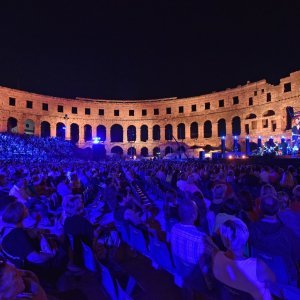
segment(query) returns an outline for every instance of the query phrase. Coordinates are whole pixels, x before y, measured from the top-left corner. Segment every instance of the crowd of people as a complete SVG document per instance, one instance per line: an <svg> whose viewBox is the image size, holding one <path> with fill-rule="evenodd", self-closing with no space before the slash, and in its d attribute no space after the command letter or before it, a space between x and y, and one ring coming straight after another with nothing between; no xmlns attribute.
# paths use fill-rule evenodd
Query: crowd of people
<svg viewBox="0 0 300 300"><path fill-rule="evenodd" d="M49 160L53 161L54 159L59 160L71 156L74 152L74 145L68 141L66 141L60 138L40 138L36 136L27 134L21 135L9 133L0 133L0 160L18 160L43 161Z"/></svg>
<svg viewBox="0 0 300 300"><path fill-rule="evenodd" d="M286 293L299 295L300 229L300 170L291 165L284 168L277 167L275 160L272 166L232 162L171 161L159 160L127 161L105 161L101 162L73 160L57 160L57 156L51 159L49 148L44 160L0 160L0 209L1 213L0 299L15 299L29 293L33 299L46 299L46 293L54 287L59 277L66 272L81 273L84 269L83 244L91 248L98 260L114 259L117 252L122 250L122 234L115 234L120 226L127 230L131 226L142 231L147 248L153 239L165 244L170 251L176 273L182 278L187 297L199 297L204 299L267 299L286 297ZM10 151L16 147L26 149L26 143L21 143L18 137L0 134L1 146ZM38 149L52 147L63 150L65 142L57 140L47 140L30 137Z"/></svg>

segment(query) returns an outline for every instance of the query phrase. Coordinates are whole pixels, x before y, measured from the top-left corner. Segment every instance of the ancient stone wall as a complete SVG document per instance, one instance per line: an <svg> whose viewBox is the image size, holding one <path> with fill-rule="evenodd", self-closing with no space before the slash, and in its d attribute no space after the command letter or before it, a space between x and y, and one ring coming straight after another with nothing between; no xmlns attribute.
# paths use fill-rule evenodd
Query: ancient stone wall
<svg viewBox="0 0 300 300"><path fill-rule="evenodd" d="M147 148L149 155L152 155L154 147L159 147L162 154L169 145L175 152L180 144L186 148L193 146L220 146L220 136L226 136L226 145L229 149L232 145L233 135L238 135L239 142L243 144L247 134L256 143L258 135L262 137L263 141L272 136L278 141L282 135L289 137L291 131L287 129L288 117L286 107L293 107L295 111L300 110L300 70L281 79L279 85L272 85L263 80L223 91L194 97L145 100L120 100L86 99L80 98L70 99L47 96L4 87L0 87L0 132L8 131L46 136L64 135L66 139L78 140L80 146L90 145L89 140L97 136L97 126L102 125L106 128L106 138L104 145L108 154L114 146L120 146L127 154L129 147L134 147L138 156L143 148ZM111 127L116 124L121 125L123 130L123 142L111 142ZM148 137L147 141L141 141L141 125L146 125L148 129ZM160 129L160 140L153 140L153 128L157 124ZM129 131L129 142L127 135L127 128L132 125L136 128L136 138ZM173 131L169 138L165 136L165 129L167 125L171 125ZM78 127L78 134L70 129L76 127L76 123ZM179 144L172 139L172 135L178 140ZM57 129L57 123L63 124ZM191 133L191 123L194 127ZM223 125L226 124L226 133ZM48 132L46 126L50 127ZM74 135L79 135L77 139Z"/></svg>

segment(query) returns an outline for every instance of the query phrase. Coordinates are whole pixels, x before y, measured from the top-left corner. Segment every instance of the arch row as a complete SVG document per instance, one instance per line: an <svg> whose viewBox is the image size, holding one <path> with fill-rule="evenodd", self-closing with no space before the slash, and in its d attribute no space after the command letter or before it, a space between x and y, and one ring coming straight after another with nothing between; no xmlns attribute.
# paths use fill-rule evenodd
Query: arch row
<svg viewBox="0 0 300 300"><path fill-rule="evenodd" d="M146 124L141 125L138 129L135 125L129 125L124 129L121 124L114 124L107 128L103 123L93 127L89 124L80 125L74 122L58 122L54 124L47 121L42 121L39 124L30 119L23 121L23 124L13 117L7 118L7 132L16 133L35 134L44 137L57 137L65 139L70 139L73 143L92 141L96 136L103 142L137 142L159 141L163 140L168 141L177 140L182 141L186 139L197 139L202 138L207 139L224 136L228 134L235 136L241 135L243 130L241 122L245 123L245 133L249 135L249 124L251 123L252 129L257 129L257 115L253 113L246 115L244 120L242 121L240 116L235 116L229 121L224 118L220 118L215 124L210 119L202 123L195 121L189 124L182 122L176 125L169 123L164 126L155 123L151 128ZM267 128L270 118L272 126L276 128L275 112L271 109L262 113L262 128Z"/></svg>

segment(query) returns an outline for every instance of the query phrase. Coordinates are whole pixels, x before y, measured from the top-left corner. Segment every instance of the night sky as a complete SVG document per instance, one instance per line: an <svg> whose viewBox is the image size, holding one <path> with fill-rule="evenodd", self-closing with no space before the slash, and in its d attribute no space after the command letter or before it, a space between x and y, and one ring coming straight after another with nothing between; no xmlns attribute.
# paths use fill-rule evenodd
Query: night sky
<svg viewBox="0 0 300 300"><path fill-rule="evenodd" d="M194 96L221 90L265 78L272 83L278 83L279 79L300 68L300 1L274 0L256 2L252 1L216 1L190 0L153 1L149 0L81 1L79 5L72 1L35 1L12 0L0 2L0 85L49 95L65 97L82 97L102 99L150 99L154 98Z"/></svg>

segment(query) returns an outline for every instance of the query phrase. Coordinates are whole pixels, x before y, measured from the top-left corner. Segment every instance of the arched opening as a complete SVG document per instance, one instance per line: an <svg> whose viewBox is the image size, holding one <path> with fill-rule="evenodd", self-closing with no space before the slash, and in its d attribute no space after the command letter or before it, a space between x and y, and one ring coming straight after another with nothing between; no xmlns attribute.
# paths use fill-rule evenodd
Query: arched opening
<svg viewBox="0 0 300 300"><path fill-rule="evenodd" d="M100 138L101 141L106 141L106 127L103 125L98 125L96 129L96 133L98 138Z"/></svg>
<svg viewBox="0 0 300 300"><path fill-rule="evenodd" d="M140 138L142 142L146 142L148 139L148 126L146 125L142 125L141 128L141 134Z"/></svg>
<svg viewBox="0 0 300 300"><path fill-rule="evenodd" d="M265 117L274 116L275 114L276 113L272 110L269 110L263 113L263 117Z"/></svg>
<svg viewBox="0 0 300 300"><path fill-rule="evenodd" d="M25 119L24 126L24 133L30 135L34 135L35 128L35 124L33 120L29 119L27 119L26 121Z"/></svg>
<svg viewBox="0 0 300 300"><path fill-rule="evenodd" d="M75 144L78 143L79 139L79 125L75 123L72 123L70 127L70 134L71 142Z"/></svg>
<svg viewBox="0 0 300 300"><path fill-rule="evenodd" d="M198 124L197 122L193 122L192 124L191 122L190 129L190 133L191 139L197 139L199 135L198 130Z"/></svg>
<svg viewBox="0 0 300 300"><path fill-rule="evenodd" d="M121 156L123 155L123 149L119 146L115 146L111 148L111 153L114 154Z"/></svg>
<svg viewBox="0 0 300 300"><path fill-rule="evenodd" d="M84 127L84 141L91 141L92 139L92 126L88 124L87 123Z"/></svg>
<svg viewBox="0 0 300 300"><path fill-rule="evenodd" d="M60 122L56 124L56 137L60 138L65 139L66 129L65 124L64 124Z"/></svg>
<svg viewBox="0 0 300 300"><path fill-rule="evenodd" d="M226 136L226 120L224 119L220 119L218 122L218 137Z"/></svg>
<svg viewBox="0 0 300 300"><path fill-rule="evenodd" d="M180 123L177 128L177 138L181 140L185 139L185 125L184 123Z"/></svg>
<svg viewBox="0 0 300 300"><path fill-rule="evenodd" d="M156 141L158 140L159 142L160 138L160 126L158 125L154 125L153 128L153 140Z"/></svg>
<svg viewBox="0 0 300 300"><path fill-rule="evenodd" d="M141 156L146 157L148 156L148 148L147 147L143 147L141 150Z"/></svg>
<svg viewBox="0 0 300 300"><path fill-rule="evenodd" d="M159 147L155 147L154 149L153 147L153 156L155 157L159 157L160 155L160 148Z"/></svg>
<svg viewBox="0 0 300 300"><path fill-rule="evenodd" d="M49 122L45 121L44 121L42 122L41 123L41 137L46 138L50 137L51 135L51 127Z"/></svg>
<svg viewBox="0 0 300 300"><path fill-rule="evenodd" d="M165 140L169 140L168 141L172 140L173 134L173 129L171 124L167 124L165 127Z"/></svg>
<svg viewBox="0 0 300 300"><path fill-rule="evenodd" d="M9 119L8 117L7 124L7 132L12 133L18 133L18 120L16 118L10 117Z"/></svg>
<svg viewBox="0 0 300 300"><path fill-rule="evenodd" d="M136 127L134 125L130 125L129 127L128 125L127 132L127 141L136 141Z"/></svg>
<svg viewBox="0 0 300 300"><path fill-rule="evenodd" d="M123 142L123 128L122 126L118 124L113 124L115 125L112 125L110 130L111 132L111 142Z"/></svg>
<svg viewBox="0 0 300 300"><path fill-rule="evenodd" d="M232 119L232 135L235 136L239 136L241 133L241 124L240 117L237 116Z"/></svg>
<svg viewBox="0 0 300 300"><path fill-rule="evenodd" d="M251 113L247 115L246 118L247 119L253 119L257 118L256 114Z"/></svg>
<svg viewBox="0 0 300 300"><path fill-rule="evenodd" d="M136 149L133 147L129 147L127 153L130 157L132 157L136 155Z"/></svg>
<svg viewBox="0 0 300 300"><path fill-rule="evenodd" d="M172 147L168 146L165 148L165 155L170 154L168 153L173 153L174 152Z"/></svg>
<svg viewBox="0 0 300 300"><path fill-rule="evenodd" d="M207 120L204 124L204 138L211 138L212 136L212 125L211 121Z"/></svg>
<svg viewBox="0 0 300 300"><path fill-rule="evenodd" d="M294 111L293 107L288 106L287 108L286 106L286 126L285 130L288 130L292 128L292 120L294 116Z"/></svg>

